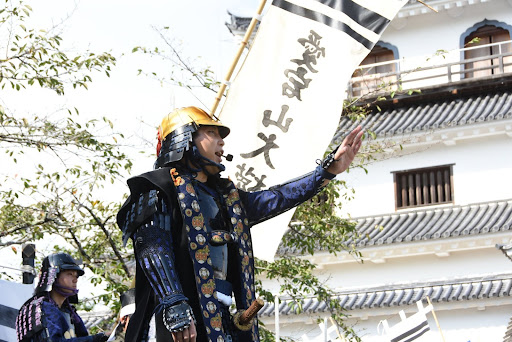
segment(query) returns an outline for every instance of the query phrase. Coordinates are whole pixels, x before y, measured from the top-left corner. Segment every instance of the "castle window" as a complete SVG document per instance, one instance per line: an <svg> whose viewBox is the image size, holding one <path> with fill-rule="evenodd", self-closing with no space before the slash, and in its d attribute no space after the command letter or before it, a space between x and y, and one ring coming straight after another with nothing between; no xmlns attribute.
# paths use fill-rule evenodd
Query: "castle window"
<svg viewBox="0 0 512 342"><path fill-rule="evenodd" d="M447 165L393 172L395 189L395 205L396 209L400 209L423 206L449 203L453 203L453 178L452 165Z"/></svg>
<svg viewBox="0 0 512 342"><path fill-rule="evenodd" d="M470 49L464 50L464 59L470 62L464 63L465 78L489 76L506 72L512 72L512 47L510 42L506 44L497 44L495 43L505 42L510 40L510 31L493 25L484 25L466 37L464 41L465 47ZM477 38L479 41L472 41Z"/></svg>
<svg viewBox="0 0 512 342"><path fill-rule="evenodd" d="M363 61L353 74L351 83L352 91L352 97L362 96L373 91L379 90L384 85L396 83L397 79L396 73L396 63L384 63L397 59L393 50L377 44Z"/></svg>

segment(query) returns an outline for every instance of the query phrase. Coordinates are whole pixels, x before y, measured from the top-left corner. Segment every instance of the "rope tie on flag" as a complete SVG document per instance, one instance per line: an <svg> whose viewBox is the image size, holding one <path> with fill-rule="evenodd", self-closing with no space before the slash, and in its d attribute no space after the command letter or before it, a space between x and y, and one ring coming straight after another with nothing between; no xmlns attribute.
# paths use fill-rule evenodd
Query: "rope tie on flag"
<svg viewBox="0 0 512 342"><path fill-rule="evenodd" d="M264 16L260 13L256 13L253 17L254 19L261 22L261 21L263 17Z"/></svg>

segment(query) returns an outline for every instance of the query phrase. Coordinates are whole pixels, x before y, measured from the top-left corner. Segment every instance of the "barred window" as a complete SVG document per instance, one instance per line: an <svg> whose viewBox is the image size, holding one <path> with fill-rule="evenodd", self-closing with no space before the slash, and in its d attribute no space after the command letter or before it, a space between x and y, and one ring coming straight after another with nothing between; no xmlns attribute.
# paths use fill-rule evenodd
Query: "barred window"
<svg viewBox="0 0 512 342"><path fill-rule="evenodd" d="M453 203L453 175L452 168L453 164L426 168L392 172L394 177L395 193L395 205L396 209L401 209L422 206L449 203Z"/></svg>

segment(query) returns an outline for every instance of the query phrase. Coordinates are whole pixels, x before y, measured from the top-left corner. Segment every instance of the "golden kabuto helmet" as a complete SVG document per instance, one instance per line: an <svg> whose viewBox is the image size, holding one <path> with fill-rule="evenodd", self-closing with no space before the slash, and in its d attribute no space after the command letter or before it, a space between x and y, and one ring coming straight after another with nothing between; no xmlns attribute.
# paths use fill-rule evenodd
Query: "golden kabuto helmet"
<svg viewBox="0 0 512 342"><path fill-rule="evenodd" d="M157 159L155 163L155 169L162 167L169 163L178 161L182 159L185 151L187 151L193 147L193 141L192 134L197 131L200 126L217 126L221 137L224 138L229 134L230 129L219 122L214 120L202 109L195 107L186 107L177 109L165 116L158 130Z"/></svg>

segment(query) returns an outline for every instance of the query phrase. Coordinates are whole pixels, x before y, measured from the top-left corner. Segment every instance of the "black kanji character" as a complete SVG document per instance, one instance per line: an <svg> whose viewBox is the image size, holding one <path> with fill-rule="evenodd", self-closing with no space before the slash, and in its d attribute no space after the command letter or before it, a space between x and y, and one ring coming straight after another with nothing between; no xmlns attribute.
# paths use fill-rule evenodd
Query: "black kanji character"
<svg viewBox="0 0 512 342"><path fill-rule="evenodd" d="M262 133L258 133L258 137L264 141L266 145L252 152L243 154L240 154L241 157L246 159L248 158L252 158L262 153L264 153L265 162L270 168L274 169L274 167L271 162L269 154L270 149L279 148L279 146L278 145L274 143L276 136L275 134L271 134L268 138Z"/></svg>
<svg viewBox="0 0 512 342"><path fill-rule="evenodd" d="M283 125L283 122L286 114L289 108L290 107L286 105L282 105L281 109L281 113L277 121L271 120L270 117L273 111L269 110L265 110L264 113L264 117L262 121L262 124L266 127L267 127L271 124L278 127L279 128L285 133L288 131L289 127L293 120L292 118L287 118L286 121L285 125Z"/></svg>
<svg viewBox="0 0 512 342"><path fill-rule="evenodd" d="M282 95L286 95L290 98L295 97L301 102L301 93L300 95L301 90L306 89L311 81L311 79L304 78L307 73L307 69L300 67L296 70L288 69L285 70L285 75L288 79L291 84L287 83L283 83L282 88ZM289 75L290 73L296 77L289 77Z"/></svg>
<svg viewBox="0 0 512 342"><path fill-rule="evenodd" d="M301 38L297 41L306 48L306 51L302 54L303 60L296 59L290 60L299 65L305 65L309 71L315 73L319 72L312 66L317 64L317 59L321 57L325 57L325 48L321 48L319 45L322 37L312 30L311 29L308 39Z"/></svg>
<svg viewBox="0 0 512 342"><path fill-rule="evenodd" d="M254 173L254 168L250 166L244 176L245 167L246 169L246 164L244 163L240 165L235 166L241 171L235 173L235 176L238 181L237 187L245 191L256 191L261 190L267 186L263 182L267 175L262 175L261 177L257 177ZM247 185L254 181L257 183L253 186L247 189ZM253 180L249 179L247 176L253 177Z"/></svg>

